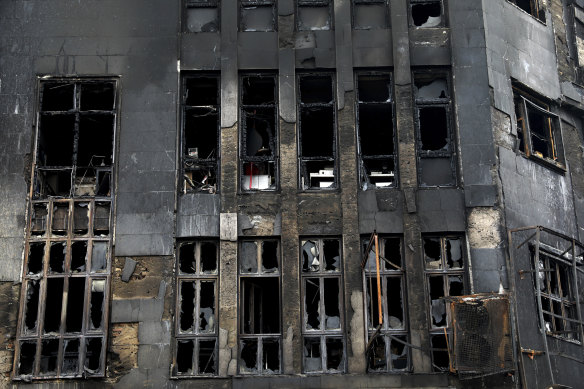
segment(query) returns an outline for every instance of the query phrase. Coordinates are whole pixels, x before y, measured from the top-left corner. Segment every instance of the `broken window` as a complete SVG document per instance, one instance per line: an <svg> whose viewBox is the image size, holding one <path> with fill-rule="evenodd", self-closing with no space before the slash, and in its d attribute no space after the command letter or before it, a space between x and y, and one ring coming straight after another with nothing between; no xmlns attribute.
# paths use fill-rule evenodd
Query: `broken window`
<svg viewBox="0 0 584 389"><path fill-rule="evenodd" d="M360 182L364 190L370 187L379 188L392 187L396 186L396 147L393 117L394 102L391 84L391 78L389 73L359 73L357 77L357 116L358 144L360 159Z"/></svg>
<svg viewBox="0 0 584 389"><path fill-rule="evenodd" d="M276 31L277 9L277 5L275 0L240 0L240 31Z"/></svg>
<svg viewBox="0 0 584 389"><path fill-rule="evenodd" d="M92 376L102 377L105 373L105 342L107 331L107 312L111 263L111 213L113 197L113 172L117 82L113 80L67 79L43 79L40 84L39 114L33 188L31 194L23 270L22 297L23 301L19 319L15 357L15 379L78 378Z"/></svg>
<svg viewBox="0 0 584 389"><path fill-rule="evenodd" d="M411 22L413 26L422 28L441 27L445 26L444 8L443 7L442 0L410 0L410 4Z"/></svg>
<svg viewBox="0 0 584 389"><path fill-rule="evenodd" d="M449 87L449 75L445 72L421 71L413 72L415 104L415 121L417 132L418 176L419 184L423 187L452 186L456 185L456 167L455 148L452 119L452 102Z"/></svg>
<svg viewBox="0 0 584 389"><path fill-rule="evenodd" d="M280 255L279 240L275 239L241 240L239 247L239 292L240 300L239 307L240 311L239 346L239 373L244 374L277 374L281 372L281 340L280 277Z"/></svg>
<svg viewBox="0 0 584 389"><path fill-rule="evenodd" d="M388 0L352 0L353 12L353 28L357 29L367 30L389 28L389 7Z"/></svg>
<svg viewBox="0 0 584 389"><path fill-rule="evenodd" d="M332 16L331 0L298 0L297 7L297 31L324 30L332 30Z"/></svg>
<svg viewBox="0 0 584 389"><path fill-rule="evenodd" d="M448 371L450 367L450 352L447 345L452 345L452 334L450 305L446 298L453 296L463 296L465 290L464 283L464 241L462 236L449 235L445 236L423 236L424 263L426 278L426 283L429 300L430 335L432 350L433 367L435 371Z"/></svg>
<svg viewBox="0 0 584 389"><path fill-rule="evenodd" d="M182 157L183 193L196 192L216 193L218 186L218 176L220 121L220 98L219 77L214 75L195 75L183 77L182 118L183 131L182 136Z"/></svg>
<svg viewBox="0 0 584 389"><path fill-rule="evenodd" d="M241 164L241 187L242 191L265 190L276 190L278 185L278 114L276 80L275 75L266 75L254 74L241 77L241 106L241 136L240 158Z"/></svg>
<svg viewBox="0 0 584 389"><path fill-rule="evenodd" d="M78 80L74 81L64 80L42 81L41 90L34 183L33 188L34 198L59 197L110 197L113 159L113 145L116 122L116 82L112 80L108 81Z"/></svg>
<svg viewBox="0 0 584 389"><path fill-rule="evenodd" d="M531 244L530 249L533 266L538 271L534 274L540 279L538 283L534 276L534 287L536 291L539 283L539 291L538 295L541 305L546 333L566 339L580 341L581 327L578 312L578 296L577 281L575 283L572 259L566 253L558 255L546 250L540 246L539 253L536 259L535 247Z"/></svg>
<svg viewBox="0 0 584 389"><path fill-rule="evenodd" d="M335 189L338 184L336 160L337 149L336 144L336 105L334 96L333 79L332 74L303 74L298 77L299 105L298 124L300 171L300 189Z"/></svg>
<svg viewBox="0 0 584 389"><path fill-rule="evenodd" d="M549 106L543 102L534 98L521 90L515 85L513 89L514 93L515 112L517 121L517 128L518 146L519 150L529 157L549 163L553 166L563 168L563 148L561 140L561 129L559 116L549 111Z"/></svg>
<svg viewBox="0 0 584 389"><path fill-rule="evenodd" d="M177 242L177 284L175 336L175 346L172 372L174 376L187 376L218 375L218 262L219 246L217 240L189 240Z"/></svg>
<svg viewBox="0 0 584 389"><path fill-rule="evenodd" d="M544 23L546 22L545 11L545 0L506 0L515 5L521 9L539 20Z"/></svg>
<svg viewBox="0 0 584 389"><path fill-rule="evenodd" d="M334 238L307 238L300 241L302 277L303 309L303 371L307 373L316 372L343 372L345 368L345 359L343 329L343 317L341 245L341 240Z"/></svg>
<svg viewBox="0 0 584 389"><path fill-rule="evenodd" d="M220 29L220 13L219 0L186 0L186 13L184 20L187 32L218 32Z"/></svg>
<svg viewBox="0 0 584 389"><path fill-rule="evenodd" d="M409 349L406 345L409 341L407 318L406 314L405 281L405 274L402 250L402 240L398 237L379 237L376 233L362 241L363 252L364 256L362 261L367 330L367 348L366 352L369 371L378 372L391 372L408 371L410 367L410 354Z"/></svg>

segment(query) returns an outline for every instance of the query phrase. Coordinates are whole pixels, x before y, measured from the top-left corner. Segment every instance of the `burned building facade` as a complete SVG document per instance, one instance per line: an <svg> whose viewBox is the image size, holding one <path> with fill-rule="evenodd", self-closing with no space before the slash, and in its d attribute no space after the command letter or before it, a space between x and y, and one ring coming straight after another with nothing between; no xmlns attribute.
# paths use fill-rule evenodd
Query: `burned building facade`
<svg viewBox="0 0 584 389"><path fill-rule="evenodd" d="M38 384L48 387L288 387L517 388L580 387L584 359L584 189L584 0L217 0L147 1L1 0L0 5L0 197L0 384L11 388Z"/></svg>

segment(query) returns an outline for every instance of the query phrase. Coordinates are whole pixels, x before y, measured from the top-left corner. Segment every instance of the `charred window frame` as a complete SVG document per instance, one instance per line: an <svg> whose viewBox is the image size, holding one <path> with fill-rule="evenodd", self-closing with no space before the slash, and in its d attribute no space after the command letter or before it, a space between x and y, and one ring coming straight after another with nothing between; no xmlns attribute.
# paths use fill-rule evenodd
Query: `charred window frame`
<svg viewBox="0 0 584 389"><path fill-rule="evenodd" d="M464 255L464 240L462 235L429 235L423 237L424 262L429 311L430 337L432 352L433 371L449 371L455 360L451 356L450 348L452 344L452 329L450 325L452 313L447 298L455 296L461 296L465 294L465 273L466 269Z"/></svg>
<svg viewBox="0 0 584 389"><path fill-rule="evenodd" d="M297 31L306 31L331 30L333 29L332 4L332 0L298 0L296 8L296 19L297 23L296 25Z"/></svg>
<svg viewBox="0 0 584 389"><path fill-rule="evenodd" d="M397 183L396 173L397 161L396 138L394 120L395 103L394 101L391 74L379 72L359 72L356 77L357 91L357 110L356 108L358 139L358 150L360 161L359 177L362 188L366 189L370 186L377 188L395 187Z"/></svg>
<svg viewBox="0 0 584 389"><path fill-rule="evenodd" d="M515 85L513 86L518 144L519 151L525 154L525 156L542 163L553 168L558 168L563 172L565 169L563 147L561 136L561 121L558 115L551 112L548 104L530 95Z"/></svg>
<svg viewBox="0 0 584 389"><path fill-rule="evenodd" d="M435 70L413 71L415 106L415 123L417 135L418 179L420 187L445 187L457 186L456 171L456 148L454 134L454 126L452 118L452 100L450 84L450 77L448 71Z"/></svg>
<svg viewBox="0 0 584 389"><path fill-rule="evenodd" d="M29 204L19 318L13 371L15 380L96 377L104 377L108 327L112 236L113 173L117 115L117 79L55 79L47 78L40 81L35 160L33 166L34 181Z"/></svg>
<svg viewBox="0 0 584 389"><path fill-rule="evenodd" d="M202 32L220 32L220 0L185 0L185 15L183 18L183 23L185 24L184 31L197 33Z"/></svg>
<svg viewBox="0 0 584 389"><path fill-rule="evenodd" d="M561 254L546 250L541 243L537 256L534 244L530 244L530 250L533 268L536 269L534 276L534 288L537 292L539 284L539 293L536 293L536 298L540 301L542 314L545 325L545 333L562 339L580 342L584 324L580 315L578 307L579 301L578 278L578 271L581 277L584 272L578 267L583 264L581 260L574 261L565 253ZM539 283L535 278L539 277Z"/></svg>
<svg viewBox="0 0 584 389"><path fill-rule="evenodd" d="M368 372L406 372L411 370L410 351L406 345L409 341L408 322L407 318L406 281L403 258L403 241L401 237L393 236L379 236L375 233L370 237L362 238L363 260L362 264L365 307L365 319L367 331L367 350Z"/></svg>
<svg viewBox="0 0 584 389"><path fill-rule="evenodd" d="M442 0L410 0L410 26L418 28L446 27L446 15L445 10L446 8Z"/></svg>
<svg viewBox="0 0 584 389"><path fill-rule="evenodd" d="M362 30L385 29L390 27L390 21L389 0L352 0L352 20L354 29Z"/></svg>
<svg viewBox="0 0 584 389"><path fill-rule="evenodd" d="M173 357L172 374L175 377L204 376L213 376L218 374L218 291L219 243L216 239L199 239L181 241L177 242L176 296L175 329L175 344Z"/></svg>
<svg viewBox="0 0 584 389"><path fill-rule="evenodd" d="M277 31L277 2L274 0L240 0L239 16L240 24L240 31L258 31L262 32Z"/></svg>
<svg viewBox="0 0 584 389"><path fill-rule="evenodd" d="M238 365L239 373L245 375L256 375L277 374L281 373L281 327L280 268L281 261L280 244L279 239L268 238L264 239L244 240L239 241L239 315L240 320L239 331L239 361Z"/></svg>
<svg viewBox="0 0 584 389"><path fill-rule="evenodd" d="M299 180L300 188L304 190L319 189L334 189L338 188L336 130L336 104L334 88L334 78L332 73L307 73L298 76L298 114Z"/></svg>
<svg viewBox="0 0 584 389"><path fill-rule="evenodd" d="M346 359L344 330L342 265L341 240L337 238L327 238L304 238L300 240L301 262L302 300L303 368L303 373L341 373L345 371Z"/></svg>
<svg viewBox="0 0 584 389"><path fill-rule="evenodd" d="M277 76L270 74L245 74L240 79L240 129L240 165L241 178L240 187L242 191L277 190L279 186L279 150L278 117L278 105Z"/></svg>
<svg viewBox="0 0 584 389"><path fill-rule="evenodd" d="M506 0L510 3L516 6L522 10L529 14L538 20L545 24L546 23L545 8L545 0Z"/></svg>
<svg viewBox="0 0 584 389"><path fill-rule="evenodd" d="M182 156L181 172L182 176L182 193L188 193L194 192L217 193L219 186L218 166L220 159L220 97L219 76L213 74L185 75L182 80L183 91L182 96L182 140L181 144Z"/></svg>

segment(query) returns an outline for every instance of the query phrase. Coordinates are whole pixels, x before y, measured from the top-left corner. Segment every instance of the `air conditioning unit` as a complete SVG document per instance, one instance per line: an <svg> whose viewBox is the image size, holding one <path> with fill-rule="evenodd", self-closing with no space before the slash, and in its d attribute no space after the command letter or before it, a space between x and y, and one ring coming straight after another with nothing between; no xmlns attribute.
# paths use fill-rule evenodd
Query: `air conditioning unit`
<svg viewBox="0 0 584 389"><path fill-rule="evenodd" d="M512 351L512 342L509 315L509 301L507 296L495 294L482 294L478 295L454 297L451 301L452 323L454 334L454 343L453 348L456 371L461 375L469 378L506 372L514 370Z"/></svg>

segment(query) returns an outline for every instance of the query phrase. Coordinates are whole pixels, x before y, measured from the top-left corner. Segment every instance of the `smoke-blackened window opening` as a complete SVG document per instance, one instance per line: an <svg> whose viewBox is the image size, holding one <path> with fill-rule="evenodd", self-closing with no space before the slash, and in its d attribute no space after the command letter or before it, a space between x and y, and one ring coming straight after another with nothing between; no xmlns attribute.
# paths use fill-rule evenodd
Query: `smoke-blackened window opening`
<svg viewBox="0 0 584 389"><path fill-rule="evenodd" d="M279 240L275 239L260 239L258 240L243 240L240 242L239 257L239 270L240 274L255 274L259 275L266 274L279 274L280 253Z"/></svg>
<svg viewBox="0 0 584 389"><path fill-rule="evenodd" d="M31 235L40 236L45 234L47 230L48 214L47 203L33 203L32 208L31 224L30 229Z"/></svg>
<svg viewBox="0 0 584 389"><path fill-rule="evenodd" d="M182 189L183 193L195 192L216 193L219 185L218 176L219 167L220 101L219 76L209 75L198 75L183 77L182 131Z"/></svg>
<svg viewBox="0 0 584 389"><path fill-rule="evenodd" d="M532 158L538 161L544 162L550 166L565 170L564 164L563 145L561 137L561 124L558 116L549 111L548 105L528 95L518 88L514 86L514 98L517 129L518 147L519 151Z"/></svg>
<svg viewBox="0 0 584 389"><path fill-rule="evenodd" d="M277 2L274 0L240 0L239 6L240 16L240 31L251 32L260 32L277 31Z"/></svg>
<svg viewBox="0 0 584 389"><path fill-rule="evenodd" d="M535 18L539 20L544 23L546 23L545 10L546 4L545 0L506 0L515 5Z"/></svg>
<svg viewBox="0 0 584 389"><path fill-rule="evenodd" d="M397 183L396 176L396 153L393 112L394 108L390 73L359 73L356 78L357 88L357 111L358 147L360 162L359 174L362 189L395 187Z"/></svg>
<svg viewBox="0 0 584 389"><path fill-rule="evenodd" d="M449 349L449 345L452 344L451 334L448 331L446 335L443 333L439 334L431 335L430 340L432 351L432 363L433 371L438 372L448 372L451 366L451 362Z"/></svg>
<svg viewBox="0 0 584 389"><path fill-rule="evenodd" d="M88 245L87 241L75 241L71 243L71 256L70 271L74 273L82 273L86 271L86 267L88 251Z"/></svg>
<svg viewBox="0 0 584 389"><path fill-rule="evenodd" d="M328 0L299 0L296 9L296 20L297 22L296 27L298 31L318 31L331 30L333 27L332 17L333 11L331 5L332 1Z"/></svg>
<svg viewBox="0 0 584 389"><path fill-rule="evenodd" d="M306 373L342 373L345 369L345 354L344 339L340 337L320 335L322 336L305 336L303 348L303 371Z"/></svg>
<svg viewBox="0 0 584 389"><path fill-rule="evenodd" d="M421 28L444 27L445 25L444 9L441 0L410 0L411 10L412 25Z"/></svg>
<svg viewBox="0 0 584 389"><path fill-rule="evenodd" d="M353 28L360 30L367 30L384 29L389 28L390 23L389 6L388 0L353 0L352 3Z"/></svg>
<svg viewBox="0 0 584 389"><path fill-rule="evenodd" d="M183 21L185 25L183 29L187 32L192 32L196 33L203 32L212 33L220 31L220 0L185 0L186 11L185 16Z"/></svg>
<svg viewBox="0 0 584 389"><path fill-rule="evenodd" d="M277 88L276 76L268 74L249 74L241 77L240 89L241 93L241 107L240 116L241 120L240 143L241 182L240 187L242 191L268 190L276 190L278 186L279 169L278 150L278 121Z"/></svg>

